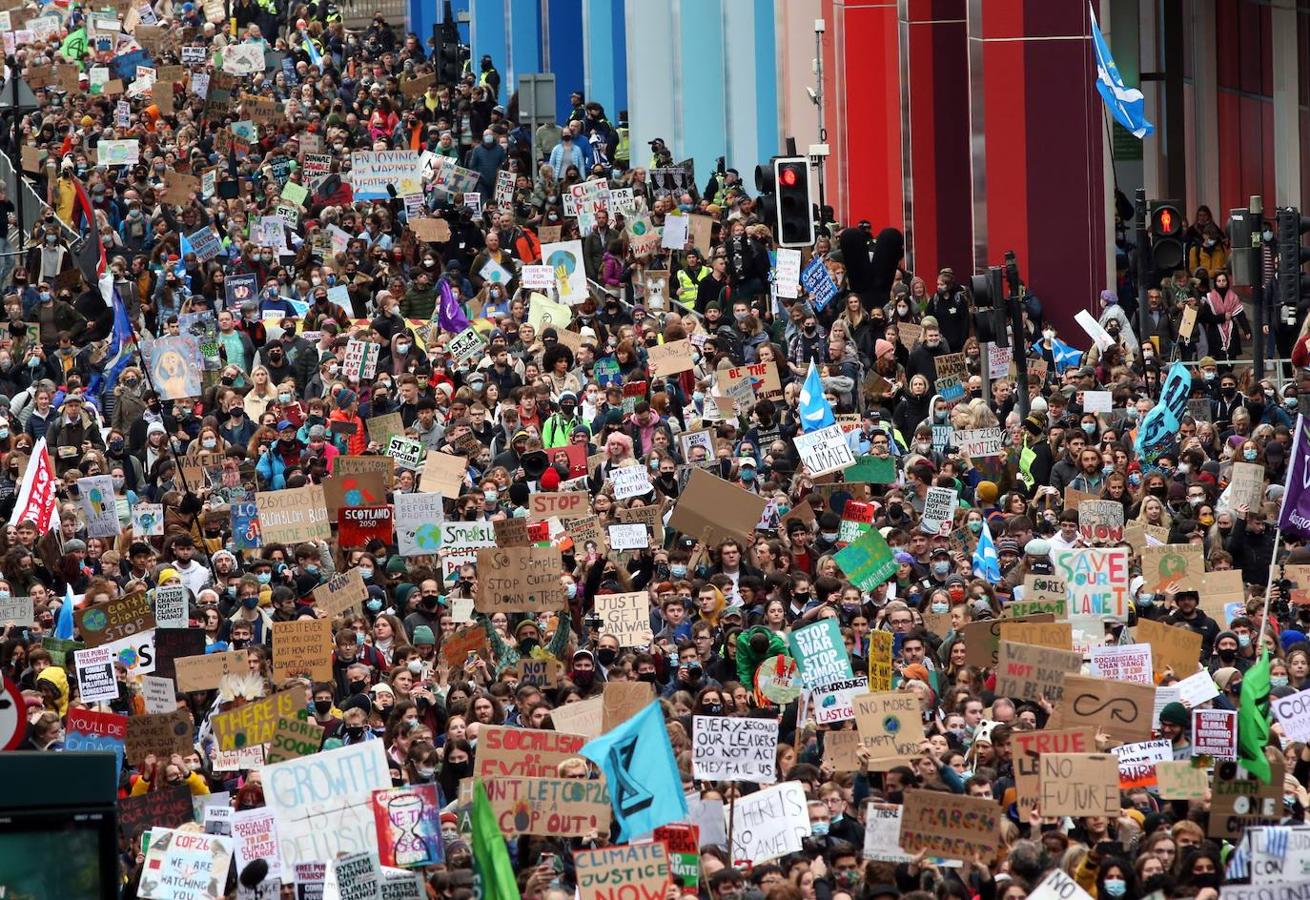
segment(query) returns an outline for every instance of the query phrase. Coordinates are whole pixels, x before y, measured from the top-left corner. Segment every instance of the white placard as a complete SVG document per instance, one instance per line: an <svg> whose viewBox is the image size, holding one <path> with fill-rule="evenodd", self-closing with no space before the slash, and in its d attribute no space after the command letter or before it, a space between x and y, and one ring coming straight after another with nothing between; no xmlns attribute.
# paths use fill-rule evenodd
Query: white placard
<svg viewBox="0 0 1310 900"><path fill-rule="evenodd" d="M1092 339L1102 351L1115 344L1116 342L1087 310L1080 310L1075 316L1075 320Z"/></svg>
<svg viewBox="0 0 1310 900"><path fill-rule="evenodd" d="M614 488L614 499L622 500L643 495L650 492L651 488L648 472L644 466L638 465L630 465L611 471L609 475L610 481Z"/></svg>
<svg viewBox="0 0 1310 900"><path fill-rule="evenodd" d="M958 491L953 488L935 486L929 488L925 497L924 508L920 523L920 529L929 534L937 535L950 533L955 510L958 504Z"/></svg>
<svg viewBox="0 0 1310 900"><path fill-rule="evenodd" d="M793 248L778 248L776 252L775 279L775 289L778 296L790 299L798 298L801 267L801 251Z"/></svg>
<svg viewBox="0 0 1310 900"><path fill-rule="evenodd" d="M1090 654L1092 675L1112 680L1138 684L1153 685L1152 652L1150 644L1141 643L1126 645L1115 645L1093 648Z"/></svg>
<svg viewBox="0 0 1310 900"><path fill-rule="evenodd" d="M913 855L907 853L900 847L899 840L903 808L900 804L880 803L869 803L866 808L866 827L863 854L864 859L897 863L908 862L913 859Z"/></svg>
<svg viewBox="0 0 1310 900"><path fill-rule="evenodd" d="M1111 391L1083 391L1083 411L1089 413L1110 413L1113 407L1113 396Z"/></svg>
<svg viewBox="0 0 1310 900"><path fill-rule="evenodd" d="M1076 881L1059 868L1054 868L1028 895L1028 900L1091 900L1090 895L1078 885Z"/></svg>
<svg viewBox="0 0 1310 900"><path fill-rule="evenodd" d="M854 457L848 445L840 424L835 424L830 426L795 436L794 443L797 450L809 471L810 477L817 477L842 470L854 464Z"/></svg>
<svg viewBox="0 0 1310 900"><path fill-rule="evenodd" d="M608 540L612 551L644 550L649 547L649 531L645 524L637 523L635 524L617 524L608 526Z"/></svg>
<svg viewBox="0 0 1310 900"><path fill-rule="evenodd" d="M773 784L776 780L776 760L778 736L778 720L721 716L693 716L693 778L713 781L728 780L745 781L760 784Z"/></svg>
<svg viewBox="0 0 1310 900"><path fill-rule="evenodd" d="M661 240L661 248L680 251L684 249L689 237L690 217L685 215L670 215L665 218Z"/></svg>
<svg viewBox="0 0 1310 900"><path fill-rule="evenodd" d="M1310 742L1310 691L1303 691L1283 698L1271 698L1271 705L1274 715L1283 728L1284 737L1288 740L1298 742Z"/></svg>
<svg viewBox="0 0 1310 900"><path fill-rule="evenodd" d="M79 693L81 700L86 703L95 703L106 702L119 698L119 688L114 669L114 652L112 646L107 644L99 647L79 650L75 651L75 655Z"/></svg>
<svg viewBox="0 0 1310 900"><path fill-rule="evenodd" d="M142 693L145 703L147 714L171 713L177 708L175 685L172 678L149 675L143 677Z"/></svg>
<svg viewBox="0 0 1310 900"><path fill-rule="evenodd" d="M1178 700L1193 708L1197 707L1221 694L1210 673L1204 669L1172 685L1178 692Z"/></svg>
<svg viewBox="0 0 1310 900"><path fill-rule="evenodd" d="M867 678L858 677L854 679L832 682L813 692L812 710L818 725L830 724L854 719L853 697L859 694L869 693Z"/></svg>
<svg viewBox="0 0 1310 900"><path fill-rule="evenodd" d="M731 824L732 858L750 860L756 864L802 851L802 839L811 835L806 796L803 788L798 782L784 782L743 797L735 802L735 810ZM724 809L725 823L728 818L728 810Z"/></svg>
<svg viewBox="0 0 1310 900"><path fill-rule="evenodd" d="M555 273L549 265L524 265L521 271L521 280L522 286L529 289L540 290L554 289L555 285Z"/></svg>

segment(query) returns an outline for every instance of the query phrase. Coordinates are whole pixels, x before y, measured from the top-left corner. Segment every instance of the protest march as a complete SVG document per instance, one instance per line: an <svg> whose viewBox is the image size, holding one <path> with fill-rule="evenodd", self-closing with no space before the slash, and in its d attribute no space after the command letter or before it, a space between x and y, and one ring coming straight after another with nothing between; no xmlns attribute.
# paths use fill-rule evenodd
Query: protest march
<svg viewBox="0 0 1310 900"><path fill-rule="evenodd" d="M966 273L912 270L901 231L820 216L812 242L784 242L765 197L722 161L708 174L658 140L632 147L627 115L578 94L554 119L527 116L490 58L456 59L382 16L350 29L333 3L11 3L0 11L8 105L0 150L22 177L21 196L0 198L10 229L0 249L0 679L0 899L591 900L1301 900L1310 890L1310 436L1310 319L1301 308L1291 357L1255 366L1240 350L1253 331L1220 250L1228 237L1203 206L1182 239L1201 265L1085 286L1086 310L1042 310L1040 285L1007 268L1004 328Z"/></svg>

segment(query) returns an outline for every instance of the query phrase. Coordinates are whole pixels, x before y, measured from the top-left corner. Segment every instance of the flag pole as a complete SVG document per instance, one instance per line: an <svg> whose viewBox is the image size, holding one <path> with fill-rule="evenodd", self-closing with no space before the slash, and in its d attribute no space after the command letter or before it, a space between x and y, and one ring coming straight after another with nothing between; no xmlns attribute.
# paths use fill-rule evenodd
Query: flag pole
<svg viewBox="0 0 1310 900"><path fill-rule="evenodd" d="M1269 572L1267 579L1260 630L1256 646L1257 651L1261 650L1268 623L1271 591L1277 562L1279 545L1281 540L1281 524L1286 502L1289 484L1285 483L1284 490L1279 502L1279 512L1275 527L1275 537ZM1288 458L1293 461L1289 464L1287 477L1289 483L1296 468L1295 461L1303 439L1304 425L1304 416L1298 412L1293 444Z"/></svg>
<svg viewBox="0 0 1310 900"><path fill-rule="evenodd" d="M739 790L739 784L735 781L729 782L731 790L729 797L728 842L729 868L735 870L735 843L734 836L735 802L736 796Z"/></svg>

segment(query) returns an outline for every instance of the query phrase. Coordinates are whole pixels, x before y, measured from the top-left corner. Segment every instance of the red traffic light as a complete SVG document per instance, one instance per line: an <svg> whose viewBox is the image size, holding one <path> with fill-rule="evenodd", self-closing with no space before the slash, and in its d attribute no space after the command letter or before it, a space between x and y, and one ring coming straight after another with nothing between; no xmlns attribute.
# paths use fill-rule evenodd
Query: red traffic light
<svg viewBox="0 0 1310 900"><path fill-rule="evenodd" d="M784 187L792 187L797 183L798 177L795 169L788 167L784 167L779 170L778 180Z"/></svg>
<svg viewBox="0 0 1310 900"><path fill-rule="evenodd" d="M1151 232L1158 237L1174 237L1180 235L1182 231L1182 219L1176 207L1171 204L1161 203L1152 210Z"/></svg>

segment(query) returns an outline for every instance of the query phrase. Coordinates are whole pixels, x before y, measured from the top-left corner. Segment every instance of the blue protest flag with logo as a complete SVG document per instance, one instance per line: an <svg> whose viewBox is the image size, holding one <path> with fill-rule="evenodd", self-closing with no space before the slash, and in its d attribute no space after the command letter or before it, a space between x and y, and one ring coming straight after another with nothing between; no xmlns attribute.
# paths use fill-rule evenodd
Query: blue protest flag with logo
<svg viewBox="0 0 1310 900"><path fill-rule="evenodd" d="M580 749L580 754L597 765L605 777L610 794L614 819L619 827L618 842L622 843L650 833L657 827L686 819L688 812L680 776L659 702L653 702L612 731L588 742Z"/></svg>
<svg viewBox="0 0 1310 900"><path fill-rule="evenodd" d="M1168 373L1160 393L1160 399L1141 421L1133 447L1143 462L1152 467L1162 454L1174 441L1187 407L1187 400L1191 390L1192 377L1186 365L1180 361L1173 364Z"/></svg>

